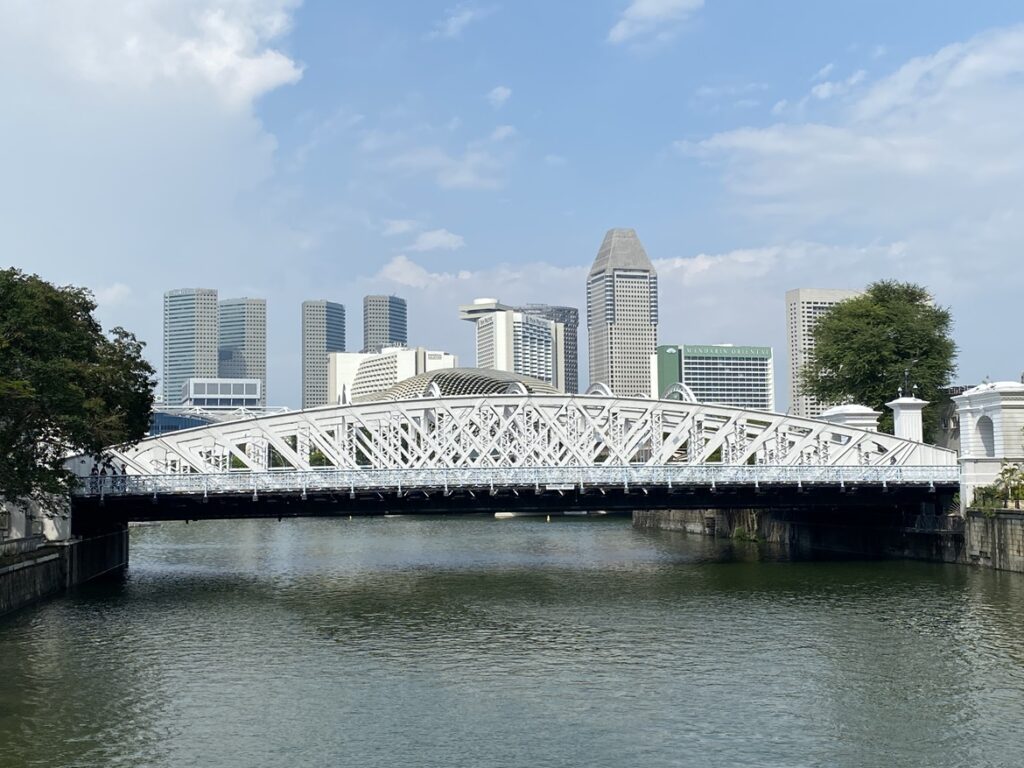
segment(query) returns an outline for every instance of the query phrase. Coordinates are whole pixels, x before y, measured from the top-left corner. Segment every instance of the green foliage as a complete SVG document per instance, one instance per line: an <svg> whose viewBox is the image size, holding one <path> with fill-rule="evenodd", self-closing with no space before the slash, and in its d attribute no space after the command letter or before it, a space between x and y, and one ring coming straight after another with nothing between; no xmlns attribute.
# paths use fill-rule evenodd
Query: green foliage
<svg viewBox="0 0 1024 768"><path fill-rule="evenodd" d="M925 410L925 440L934 439L940 409L948 399L942 390L949 386L955 370L956 345L950 336L951 316L948 309L933 305L930 294L923 286L893 281L880 281L869 286L863 295L839 304L819 320L814 329L815 349L800 376L801 391L825 402L854 402L869 406L883 413L880 425L883 430L892 432L892 413L883 405L895 397L904 383L904 372L909 371L910 384L918 386L915 395L931 403Z"/></svg>
<svg viewBox="0 0 1024 768"><path fill-rule="evenodd" d="M0 272L0 495L15 497L41 492L65 492L71 479L62 466L67 454L83 452L97 455L106 446L136 441L145 435L149 424L155 380L153 368L142 358L142 344L130 333L119 327L106 336L92 314L96 305L87 289L55 286L37 277L9 268Z"/></svg>

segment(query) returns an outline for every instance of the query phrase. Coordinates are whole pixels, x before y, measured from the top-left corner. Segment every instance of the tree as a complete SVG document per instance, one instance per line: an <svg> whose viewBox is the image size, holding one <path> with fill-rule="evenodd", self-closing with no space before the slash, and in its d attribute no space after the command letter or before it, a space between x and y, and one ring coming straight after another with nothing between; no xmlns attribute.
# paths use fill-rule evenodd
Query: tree
<svg viewBox="0 0 1024 768"><path fill-rule="evenodd" d="M15 269L0 270L0 495L8 497L67 492L73 477L62 466L68 454L83 453L98 455L107 446L138 441L147 432L153 400L154 370L142 356L143 344L122 328L115 328L106 336L92 314L96 306L88 289L59 287Z"/></svg>
<svg viewBox="0 0 1024 768"><path fill-rule="evenodd" d="M912 393L931 403L925 410L925 440L933 440L937 425L937 415L948 398L943 389L949 386L955 370L956 345L950 336L951 318L949 310L935 305L927 289L918 285L893 281L880 281L870 285L864 294L837 305L820 318L813 331L815 346L808 363L800 373L801 392L824 402L853 402L869 406L883 413L880 428L892 432L892 413L883 405L896 396L906 381L917 389Z"/></svg>

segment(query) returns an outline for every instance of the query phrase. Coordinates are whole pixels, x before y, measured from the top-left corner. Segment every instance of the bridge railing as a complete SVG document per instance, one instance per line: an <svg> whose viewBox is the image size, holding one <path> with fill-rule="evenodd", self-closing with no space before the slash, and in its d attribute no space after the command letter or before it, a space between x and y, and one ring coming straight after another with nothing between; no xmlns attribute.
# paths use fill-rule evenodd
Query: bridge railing
<svg viewBox="0 0 1024 768"><path fill-rule="evenodd" d="M959 482L959 466L845 466L703 465L550 467L393 469L331 469L306 471L290 470L193 474L94 476L84 478L73 494L80 496L129 496L287 493L354 492L404 493L409 490L450 491L461 489L504 489L567 490L591 487L706 487L740 485L908 485L951 484Z"/></svg>

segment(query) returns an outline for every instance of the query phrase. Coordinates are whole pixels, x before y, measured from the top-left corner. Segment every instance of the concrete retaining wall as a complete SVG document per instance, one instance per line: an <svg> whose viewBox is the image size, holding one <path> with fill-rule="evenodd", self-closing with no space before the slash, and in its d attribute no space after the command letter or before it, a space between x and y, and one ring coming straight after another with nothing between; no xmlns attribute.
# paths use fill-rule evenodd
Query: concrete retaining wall
<svg viewBox="0 0 1024 768"><path fill-rule="evenodd" d="M127 525L122 525L117 530L47 546L11 558L0 567L0 616L44 598L59 594L67 589L108 574L119 574L127 568L129 547Z"/></svg>
<svg viewBox="0 0 1024 768"><path fill-rule="evenodd" d="M831 553L870 557L893 557L955 563L966 562L963 530L958 520L940 516L901 514L888 510L871 513L861 510L799 508L800 509L738 509L650 510L633 512L634 527L683 531L695 534L754 541L785 546L800 554Z"/></svg>
<svg viewBox="0 0 1024 768"><path fill-rule="evenodd" d="M968 511L966 522L966 542L967 558L969 562L1001 570L1024 572L1024 513L1004 511L989 516L979 511Z"/></svg>

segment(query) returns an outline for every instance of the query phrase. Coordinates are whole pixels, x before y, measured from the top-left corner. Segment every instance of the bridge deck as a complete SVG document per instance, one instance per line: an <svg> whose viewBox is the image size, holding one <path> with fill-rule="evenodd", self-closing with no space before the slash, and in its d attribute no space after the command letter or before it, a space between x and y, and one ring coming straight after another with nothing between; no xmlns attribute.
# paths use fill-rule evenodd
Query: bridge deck
<svg viewBox="0 0 1024 768"><path fill-rule="evenodd" d="M778 486L956 486L959 482L959 467L953 466L820 466L712 465L659 466L536 467L433 469L297 470L132 476L86 477L73 494L82 497L200 496L249 494L254 495L375 492L399 495L413 490L446 491L465 488L495 490L521 489L550 490L617 488L648 488L746 486L751 488Z"/></svg>

